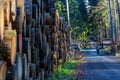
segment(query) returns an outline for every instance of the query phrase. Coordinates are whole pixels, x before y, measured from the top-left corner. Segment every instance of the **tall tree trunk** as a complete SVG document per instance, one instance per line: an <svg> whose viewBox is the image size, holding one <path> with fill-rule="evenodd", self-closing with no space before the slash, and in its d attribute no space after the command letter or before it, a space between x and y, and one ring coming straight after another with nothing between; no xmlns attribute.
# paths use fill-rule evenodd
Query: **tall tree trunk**
<svg viewBox="0 0 120 80"><path fill-rule="evenodd" d="M69 11L69 4L68 0L66 0L67 14L68 24L69 28L70 26L70 22Z"/></svg>
<svg viewBox="0 0 120 80"><path fill-rule="evenodd" d="M118 39L118 42L117 43L119 48L120 46L120 0L117 0L117 8L118 20L118 29L117 27L118 37L117 35ZM118 48L118 52L120 52L120 49Z"/></svg>
<svg viewBox="0 0 120 80"><path fill-rule="evenodd" d="M68 0L66 0L67 13L68 24L67 22L68 26L67 25L69 32L69 44L71 44L71 34L70 30L71 26L70 27L70 22L69 9L69 4ZM66 57L67 55L67 60L69 56L67 53Z"/></svg>
<svg viewBox="0 0 120 80"><path fill-rule="evenodd" d="M120 29L120 0L117 0L118 11L118 15L119 19L118 18L119 22L119 31Z"/></svg>
<svg viewBox="0 0 120 80"><path fill-rule="evenodd" d="M111 27L112 39L112 43L114 46L115 42L115 21L113 8L113 2L112 1L114 0L109 0L109 4L110 12L110 23Z"/></svg>
<svg viewBox="0 0 120 80"><path fill-rule="evenodd" d="M119 37L119 24L120 26L119 19L119 11L118 13L119 9L117 8L119 8L118 4L118 0L114 0L114 8L115 20L115 24L116 28L115 26L116 39L116 43L119 39L118 35Z"/></svg>
<svg viewBox="0 0 120 80"><path fill-rule="evenodd" d="M117 0L117 4L118 8L117 6L118 10L117 8L118 12L118 40L120 43L120 0Z"/></svg>
<svg viewBox="0 0 120 80"><path fill-rule="evenodd" d="M107 33L107 28L105 24L105 31L104 29L105 33L105 38L108 38Z"/></svg>

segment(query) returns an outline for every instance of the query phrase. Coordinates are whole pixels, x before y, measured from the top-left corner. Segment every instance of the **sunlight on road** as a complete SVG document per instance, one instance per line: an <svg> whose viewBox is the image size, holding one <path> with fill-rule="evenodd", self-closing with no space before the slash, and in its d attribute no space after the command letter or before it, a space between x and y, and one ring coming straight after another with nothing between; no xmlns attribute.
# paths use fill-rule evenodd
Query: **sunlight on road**
<svg viewBox="0 0 120 80"><path fill-rule="evenodd" d="M83 49L79 51L96 51L96 49L89 49L85 50L87 49Z"/></svg>
<svg viewBox="0 0 120 80"><path fill-rule="evenodd" d="M117 57L111 56L88 56L84 59L89 60L89 62L99 62L97 61L104 62L120 62L120 61L119 57L117 60Z"/></svg>

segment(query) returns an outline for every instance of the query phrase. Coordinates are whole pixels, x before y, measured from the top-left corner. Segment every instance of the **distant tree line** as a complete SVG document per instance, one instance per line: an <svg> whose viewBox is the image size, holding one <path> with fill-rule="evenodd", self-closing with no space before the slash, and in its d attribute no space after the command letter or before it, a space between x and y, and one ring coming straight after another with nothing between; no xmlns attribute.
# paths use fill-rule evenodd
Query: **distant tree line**
<svg viewBox="0 0 120 80"><path fill-rule="evenodd" d="M86 41L91 40L102 41L102 38L112 38L113 34L111 34L112 32L112 30L111 25L113 24L110 24L111 19L110 16L110 9L109 2L110 0L88 0L88 2L87 4L86 2L87 0L69 0L70 15L71 27L72 39L75 40L81 40ZM112 4L113 13L111 14L113 15L115 31L114 32L116 37L115 37L116 39L119 34L118 32L119 28L120 23L119 25L120 20L118 19L120 19L119 14L120 11L119 0L111 0L112 1L111 5ZM63 16L67 18L66 8L66 4L65 0L56 0L56 7L57 7L61 17L62 16ZM117 38L116 40L118 40Z"/></svg>

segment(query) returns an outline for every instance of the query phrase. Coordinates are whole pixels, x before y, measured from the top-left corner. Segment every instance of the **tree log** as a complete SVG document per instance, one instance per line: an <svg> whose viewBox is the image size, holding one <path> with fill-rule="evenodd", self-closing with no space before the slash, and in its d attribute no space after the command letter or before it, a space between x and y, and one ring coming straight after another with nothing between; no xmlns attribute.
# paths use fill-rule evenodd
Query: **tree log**
<svg viewBox="0 0 120 80"><path fill-rule="evenodd" d="M15 21L16 20L17 10L16 11L17 7L17 3L16 0L11 0L11 10L12 20Z"/></svg>
<svg viewBox="0 0 120 80"><path fill-rule="evenodd" d="M4 37L3 33L4 35L4 7L2 2L0 2L0 38L2 41Z"/></svg>
<svg viewBox="0 0 120 80"><path fill-rule="evenodd" d="M44 16L44 21L46 25L50 25L51 23L51 17L49 13L45 13Z"/></svg>
<svg viewBox="0 0 120 80"><path fill-rule="evenodd" d="M7 70L6 62L0 61L0 80L6 80L6 76Z"/></svg>
<svg viewBox="0 0 120 80"><path fill-rule="evenodd" d="M15 60L16 56L17 46L17 37L16 30L7 30L6 29L5 33L4 37L5 35L4 41L9 45L10 51L10 56L11 64L14 65Z"/></svg>

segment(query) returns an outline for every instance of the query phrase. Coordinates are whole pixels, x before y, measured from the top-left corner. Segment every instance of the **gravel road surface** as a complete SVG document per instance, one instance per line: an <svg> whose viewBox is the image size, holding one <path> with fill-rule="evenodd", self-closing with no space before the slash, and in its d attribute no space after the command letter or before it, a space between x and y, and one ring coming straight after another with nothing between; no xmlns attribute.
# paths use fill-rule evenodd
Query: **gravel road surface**
<svg viewBox="0 0 120 80"><path fill-rule="evenodd" d="M91 51L88 51L84 54L86 54L85 59L83 62L82 69L84 73L82 75L82 79L80 78L81 74L78 74L78 77L74 80L120 80L120 58L113 56L107 55L109 54L105 55L107 54L100 52L102 53L98 54L94 51L95 52Z"/></svg>

